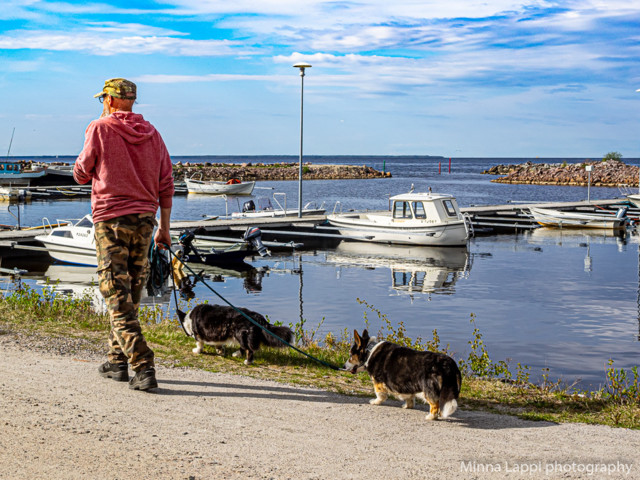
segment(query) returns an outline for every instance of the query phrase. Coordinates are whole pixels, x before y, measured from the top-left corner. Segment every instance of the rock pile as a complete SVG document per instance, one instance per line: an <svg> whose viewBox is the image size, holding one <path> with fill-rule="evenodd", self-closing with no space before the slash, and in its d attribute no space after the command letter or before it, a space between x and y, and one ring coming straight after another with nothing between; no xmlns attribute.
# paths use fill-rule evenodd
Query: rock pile
<svg viewBox="0 0 640 480"><path fill-rule="evenodd" d="M197 179L207 180L226 181L233 178L245 181L288 180L297 180L299 173L299 163L284 163L272 164L258 163L254 165L250 163L239 164L207 163L178 163L174 167L174 179L178 182L195 175ZM303 166L303 179L307 180L330 179L354 179L387 178L392 176L389 172L384 173L367 166L341 165L314 165L306 162Z"/></svg>
<svg viewBox="0 0 640 480"><path fill-rule="evenodd" d="M499 183L520 184L555 185L587 186L589 182L586 166L591 165L591 186L614 187L622 185L638 185L638 178L639 172L638 167L627 165L619 160L610 160L606 161L596 161L572 164L544 163L544 164L528 162L522 164L508 165L497 165L481 173L493 175L507 175L490 181Z"/></svg>

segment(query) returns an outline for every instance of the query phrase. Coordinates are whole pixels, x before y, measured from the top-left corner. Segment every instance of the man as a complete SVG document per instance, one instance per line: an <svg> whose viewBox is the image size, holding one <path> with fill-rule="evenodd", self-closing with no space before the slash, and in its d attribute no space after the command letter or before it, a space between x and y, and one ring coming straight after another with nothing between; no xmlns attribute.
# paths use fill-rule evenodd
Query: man
<svg viewBox="0 0 640 480"><path fill-rule="evenodd" d="M170 245L170 217L174 190L171 160L161 136L143 116L132 112L137 90L135 83L122 78L114 78L106 81L102 91L95 95L103 104L103 116L89 124L86 130L84 147L74 165L74 178L80 185L92 181L91 201L98 263L99 287L107 305L111 322L108 359L98 370L101 376L119 381L129 381L128 362L136 374L129 382L129 389L148 390L157 387L154 364L154 354L145 341L138 318L138 310L148 271L148 254L154 227L158 226L154 239L157 245ZM160 206L159 224L154 217Z"/></svg>

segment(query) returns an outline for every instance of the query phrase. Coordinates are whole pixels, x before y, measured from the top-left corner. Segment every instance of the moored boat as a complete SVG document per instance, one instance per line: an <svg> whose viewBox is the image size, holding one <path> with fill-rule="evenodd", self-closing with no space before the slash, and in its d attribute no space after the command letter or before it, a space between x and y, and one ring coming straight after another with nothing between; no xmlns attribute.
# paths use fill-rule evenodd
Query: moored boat
<svg viewBox="0 0 640 480"><path fill-rule="evenodd" d="M39 169L33 170L29 169L25 169L23 164L18 162L0 161L0 185L9 186L29 186L31 181L32 180L44 176L46 173L44 169Z"/></svg>
<svg viewBox="0 0 640 480"><path fill-rule="evenodd" d="M88 214L74 224L71 220L65 225L52 228L49 224L49 228L45 227L45 234L37 236L34 239L41 242L47 250L50 256L56 260L61 262L96 267L97 263L96 250L94 236L95 229L91 215ZM58 220L58 224L64 223L64 220Z"/></svg>
<svg viewBox="0 0 640 480"><path fill-rule="evenodd" d="M306 203L301 210L298 208L287 208L286 194L277 192L273 194L273 200L276 205L275 208L269 198L263 197L255 200L250 200L244 203L241 212L233 212L230 218L271 218L276 217L297 216L300 212L303 216L316 215L323 215L325 212L324 204L318 206L311 202Z"/></svg>
<svg viewBox="0 0 640 480"><path fill-rule="evenodd" d="M537 223L543 226L547 226L563 228L584 228L615 229L624 228L628 219L626 216L626 208L620 208L616 214L608 214L566 211L536 207L529 207L531 214Z"/></svg>
<svg viewBox="0 0 640 480"><path fill-rule="evenodd" d="M202 180L201 176L197 179L195 175L190 178L185 178L185 183L187 187L188 193L193 194L231 195L249 195L252 193L255 186L255 181L243 182L237 179L231 179L226 182L209 180Z"/></svg>
<svg viewBox="0 0 640 480"><path fill-rule="evenodd" d="M339 230L340 234L360 238L364 241L393 244L435 246L458 246L465 245L469 237L469 227L458 206L455 198L447 194L411 192L390 197L391 210L387 212L371 212L335 213L327 216L328 222Z"/></svg>

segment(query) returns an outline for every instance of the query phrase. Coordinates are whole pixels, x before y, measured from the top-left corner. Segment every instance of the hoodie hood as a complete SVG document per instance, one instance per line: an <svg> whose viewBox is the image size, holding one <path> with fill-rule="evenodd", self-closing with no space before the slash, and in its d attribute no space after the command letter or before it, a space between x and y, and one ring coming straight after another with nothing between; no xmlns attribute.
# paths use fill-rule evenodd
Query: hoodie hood
<svg viewBox="0 0 640 480"><path fill-rule="evenodd" d="M99 121L103 122L110 128L123 138L127 143L134 144L140 144L149 140L156 132L155 128L139 114L131 112L126 112L118 111L100 119Z"/></svg>

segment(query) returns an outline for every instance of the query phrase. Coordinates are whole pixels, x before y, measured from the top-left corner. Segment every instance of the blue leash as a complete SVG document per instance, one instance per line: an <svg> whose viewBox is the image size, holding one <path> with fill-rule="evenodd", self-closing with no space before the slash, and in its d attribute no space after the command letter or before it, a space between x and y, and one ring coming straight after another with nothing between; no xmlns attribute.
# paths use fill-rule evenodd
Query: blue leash
<svg viewBox="0 0 640 480"><path fill-rule="evenodd" d="M212 292L224 302L252 323L278 340L285 345L303 355L327 367L337 371L344 371L344 369L335 365L331 364L313 356L291 344L277 335L267 329L228 301L208 284L201 275L193 271L187 263L186 263L171 250L171 248L167 248L171 255L179 261L198 280L208 288ZM174 278L174 294L176 301L176 310L181 325L186 334L186 331L183 321L186 314L178 309L177 298L175 295L176 287ZM165 243L164 247L168 247ZM173 270L172 272L172 280L173 278Z"/></svg>

